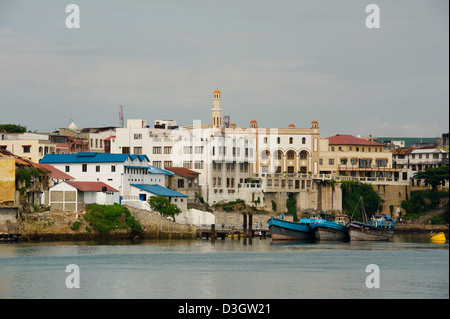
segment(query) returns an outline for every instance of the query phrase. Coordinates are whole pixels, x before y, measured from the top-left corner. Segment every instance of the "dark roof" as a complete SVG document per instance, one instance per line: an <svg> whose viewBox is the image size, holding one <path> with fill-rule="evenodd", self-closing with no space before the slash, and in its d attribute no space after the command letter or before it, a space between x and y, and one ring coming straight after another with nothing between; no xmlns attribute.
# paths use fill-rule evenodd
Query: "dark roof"
<svg viewBox="0 0 450 319"><path fill-rule="evenodd" d="M74 187L79 190L84 192L88 191L93 192L102 192L102 187L106 187L106 190L112 192L117 192L119 191L102 182L92 181L68 181L64 182Z"/></svg>
<svg viewBox="0 0 450 319"><path fill-rule="evenodd" d="M180 175L189 178L193 178L197 177L200 173L186 168L176 167L169 167L171 168L166 168L166 170L169 170L178 175Z"/></svg>
<svg viewBox="0 0 450 319"><path fill-rule="evenodd" d="M326 138L329 140L329 145L354 145L375 146L380 146L384 147L387 145L378 143L364 139L355 137L351 135L345 135L337 134L337 135L330 137Z"/></svg>
<svg viewBox="0 0 450 319"><path fill-rule="evenodd" d="M85 163L120 162L124 162L130 157L133 161L137 158L142 162L145 158L149 161L146 155L115 154L111 153L82 152L74 154L46 154L40 162L41 163Z"/></svg>
<svg viewBox="0 0 450 319"><path fill-rule="evenodd" d="M57 179L71 180L75 179L71 176L54 167L49 164L37 164L41 167L51 172L51 178L53 179Z"/></svg>

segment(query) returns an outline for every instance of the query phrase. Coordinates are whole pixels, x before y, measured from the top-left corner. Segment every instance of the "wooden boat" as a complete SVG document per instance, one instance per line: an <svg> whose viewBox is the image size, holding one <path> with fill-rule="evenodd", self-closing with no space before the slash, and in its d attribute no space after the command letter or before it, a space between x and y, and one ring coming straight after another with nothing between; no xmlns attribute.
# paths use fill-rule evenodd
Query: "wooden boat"
<svg viewBox="0 0 450 319"><path fill-rule="evenodd" d="M430 235L430 239L432 243L444 243L446 242L446 238L444 233L442 232L434 233L433 231Z"/></svg>
<svg viewBox="0 0 450 319"><path fill-rule="evenodd" d="M348 221L348 216L341 214L336 214L334 221L332 220L319 219L319 220L311 225L311 228L314 233L314 238L317 240L348 240L348 231L347 227Z"/></svg>
<svg viewBox="0 0 450 319"><path fill-rule="evenodd" d="M310 240L314 239L313 234L311 230L311 223L314 221L310 218L301 218L299 222L295 222L285 221L284 219L280 219L272 217L268 222L270 233L273 240Z"/></svg>
<svg viewBox="0 0 450 319"><path fill-rule="evenodd" d="M367 218L364 207L364 204L361 197L360 201L362 209L363 222L357 221L353 221L348 224L348 232L350 241L383 241L390 240L394 233L395 225L396 221L390 217L384 214L374 217L369 220Z"/></svg>

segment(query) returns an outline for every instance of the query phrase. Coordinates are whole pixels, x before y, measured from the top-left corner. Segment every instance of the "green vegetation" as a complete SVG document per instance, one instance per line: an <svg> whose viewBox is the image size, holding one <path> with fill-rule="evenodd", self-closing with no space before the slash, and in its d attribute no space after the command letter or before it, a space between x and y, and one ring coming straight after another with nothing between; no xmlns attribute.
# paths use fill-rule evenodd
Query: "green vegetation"
<svg viewBox="0 0 450 319"><path fill-rule="evenodd" d="M213 205L213 207L223 207L224 211L229 212L230 212L243 209L242 208L242 205L245 205L245 201L241 199L237 199L236 201L233 201L225 203L218 203Z"/></svg>
<svg viewBox="0 0 450 319"><path fill-rule="evenodd" d="M382 200L378 193L373 189L372 185L353 181L343 181L341 185L342 191L342 206L347 215L357 219L362 219L361 212L361 207L360 198L364 199L363 200L366 213L369 218L374 215L375 215L377 211L381 210L381 204Z"/></svg>
<svg viewBox="0 0 450 319"><path fill-rule="evenodd" d="M277 207L276 202L273 200L271 201L272 207L272 209L275 213L277 209Z"/></svg>
<svg viewBox="0 0 450 319"><path fill-rule="evenodd" d="M169 199L166 197L158 195L159 196L151 196L148 201L152 210L158 212L162 215L167 217L171 217L175 222L175 216L176 216L182 213L181 212L180 208L176 205L171 203Z"/></svg>
<svg viewBox="0 0 450 319"><path fill-rule="evenodd" d="M298 222L297 210L296 205L297 203L295 198L293 194L289 194L287 201L286 199L287 214L285 215L289 215L293 216L293 220L294 222Z"/></svg>
<svg viewBox="0 0 450 319"><path fill-rule="evenodd" d="M16 177L18 181L25 182L26 189L27 188L31 187L31 182L34 177L35 177L39 178L40 182L42 180L41 173L40 171L36 169L32 169L18 168L16 172Z"/></svg>
<svg viewBox="0 0 450 319"><path fill-rule="evenodd" d="M114 205L99 205L95 204L89 205L86 209L86 213L83 218L92 225L94 229L98 231L103 233L107 233L114 229L129 229L134 232L138 232L142 231L142 228L138 221L133 217L128 209L119 204L115 203Z"/></svg>
<svg viewBox="0 0 450 319"><path fill-rule="evenodd" d="M427 185L431 185L433 191L436 191L438 186L440 186L444 181L449 179L449 166L443 166L441 167L431 168L424 171L420 171L415 173L413 178L415 179L419 179L424 180L424 181Z"/></svg>
<svg viewBox="0 0 450 319"><path fill-rule="evenodd" d="M435 191L426 190L422 191L415 191L411 192L411 197L407 201L403 201L401 204L402 209L404 209L406 214L403 217L406 219L418 219L427 214L431 211L438 209L442 199L444 198L448 198L448 192L444 191ZM445 211L443 213L436 216L431 219L431 223L440 224L449 222L449 216L448 201L447 206Z"/></svg>
<svg viewBox="0 0 450 319"><path fill-rule="evenodd" d="M0 124L0 131L5 131L8 133L22 133L26 132L26 127L20 125L14 124Z"/></svg>
<svg viewBox="0 0 450 319"><path fill-rule="evenodd" d="M75 221L72 225L71 229L74 230L74 231L79 229L81 225L81 222L79 221Z"/></svg>

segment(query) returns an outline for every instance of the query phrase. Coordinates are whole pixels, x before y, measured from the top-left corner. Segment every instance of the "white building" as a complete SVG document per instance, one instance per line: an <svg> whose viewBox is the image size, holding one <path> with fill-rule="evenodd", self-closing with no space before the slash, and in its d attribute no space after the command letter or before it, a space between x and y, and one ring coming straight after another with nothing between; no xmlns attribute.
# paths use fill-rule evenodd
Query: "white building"
<svg viewBox="0 0 450 319"><path fill-rule="evenodd" d="M127 120L127 127L116 129L116 137L111 139L111 153L127 153L144 154L151 158L152 165L159 168L178 167L193 169L199 173L200 196L210 204L221 201L227 201L245 197L249 200L258 196L262 198L261 189L257 189L260 183L255 184L252 190L248 190L245 184L256 178L262 179L266 174L285 173L318 173L319 147L319 125L314 120L309 128L296 128L294 124L290 124L287 128L259 128L256 120L252 120L248 128L239 128L233 123L224 128L222 122L221 91L215 90L213 94L213 105L211 111L211 125L203 124L194 121L193 126L181 127L174 121L155 121L154 128L148 127L146 119L133 119Z"/></svg>
<svg viewBox="0 0 450 319"><path fill-rule="evenodd" d="M118 203L128 204L142 208L146 208L146 199L156 194L148 191L146 196L140 196L140 192L139 187L144 186L156 188L162 190L166 189L166 176L172 176L173 173L150 166L148 158L144 155L114 154L87 152L88 153L66 154L48 154L41 160L41 164L48 164L70 175L78 182L103 182L108 186L118 190L119 198L113 197ZM177 198L184 198L188 196L174 191L169 193L171 201L178 204L184 203L178 206L183 209L185 205L186 200L181 201ZM160 194L166 196L168 193Z"/></svg>

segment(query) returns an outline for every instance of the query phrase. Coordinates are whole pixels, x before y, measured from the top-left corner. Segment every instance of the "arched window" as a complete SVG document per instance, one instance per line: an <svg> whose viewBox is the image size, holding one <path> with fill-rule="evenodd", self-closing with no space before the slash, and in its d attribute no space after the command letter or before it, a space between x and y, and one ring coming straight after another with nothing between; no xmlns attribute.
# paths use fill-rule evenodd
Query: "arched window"
<svg viewBox="0 0 450 319"><path fill-rule="evenodd" d="M306 139L304 136L302 139L302 144L306 144Z"/></svg>
<svg viewBox="0 0 450 319"><path fill-rule="evenodd" d="M277 152L276 150L275 157L277 160L281 160L283 155L283 152L279 150Z"/></svg>
<svg viewBox="0 0 450 319"><path fill-rule="evenodd" d="M300 154L300 159L302 160L306 160L308 156L308 153L305 151L301 151Z"/></svg>
<svg viewBox="0 0 450 319"><path fill-rule="evenodd" d="M260 156L262 160L266 160L268 159L270 155L270 151L268 150L263 150L260 155Z"/></svg>
<svg viewBox="0 0 450 319"><path fill-rule="evenodd" d="M295 152L291 150L287 152L287 159L290 160L294 160L295 158Z"/></svg>
<svg viewBox="0 0 450 319"><path fill-rule="evenodd" d="M289 144L293 144L293 137L290 137L289 140Z"/></svg>
<svg viewBox="0 0 450 319"><path fill-rule="evenodd" d="M277 144L280 144L281 140L281 138L279 137L277 137Z"/></svg>

